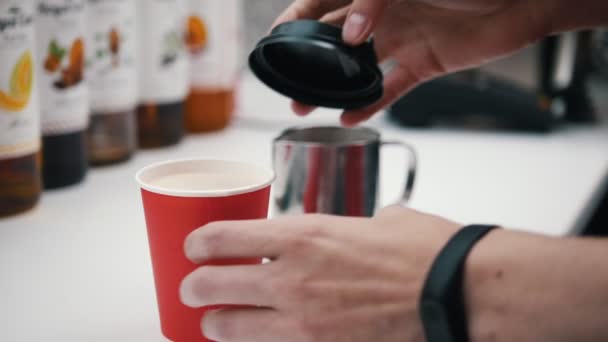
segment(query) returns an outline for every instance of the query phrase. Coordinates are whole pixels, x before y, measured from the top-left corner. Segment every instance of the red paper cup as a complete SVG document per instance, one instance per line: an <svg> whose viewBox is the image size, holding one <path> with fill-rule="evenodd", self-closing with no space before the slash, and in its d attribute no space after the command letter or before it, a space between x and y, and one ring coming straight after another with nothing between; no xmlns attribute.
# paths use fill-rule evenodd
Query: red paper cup
<svg viewBox="0 0 608 342"><path fill-rule="evenodd" d="M274 179L274 172L269 169L246 163L212 160L182 160L161 163L148 166L137 173L136 178L141 187L146 222L162 331L167 338L175 342L191 342L208 341L201 331L201 319L206 311L215 308L193 309L182 304L179 298L179 287L183 278L200 266L189 261L184 254L183 247L185 238L194 230L214 221L257 219L267 218L271 183ZM224 260L220 264L241 264L258 263L262 260Z"/></svg>

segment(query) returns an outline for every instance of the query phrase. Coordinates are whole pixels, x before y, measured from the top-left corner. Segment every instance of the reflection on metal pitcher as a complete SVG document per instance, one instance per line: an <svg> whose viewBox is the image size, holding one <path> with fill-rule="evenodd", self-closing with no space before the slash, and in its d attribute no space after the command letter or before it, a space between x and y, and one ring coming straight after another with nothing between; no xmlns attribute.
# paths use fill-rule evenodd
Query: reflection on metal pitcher
<svg viewBox="0 0 608 342"><path fill-rule="evenodd" d="M384 145L398 145L406 150L410 161L406 176L406 185L401 199L402 203L409 199L414 185L416 170L416 156L413 148L401 142L382 142L379 133L368 128L316 127L317 128L289 129L275 139L273 152L274 166L277 177L274 187L274 212L279 215L290 214L319 213L348 216L372 216L378 206L378 188L380 161L380 147Z"/></svg>

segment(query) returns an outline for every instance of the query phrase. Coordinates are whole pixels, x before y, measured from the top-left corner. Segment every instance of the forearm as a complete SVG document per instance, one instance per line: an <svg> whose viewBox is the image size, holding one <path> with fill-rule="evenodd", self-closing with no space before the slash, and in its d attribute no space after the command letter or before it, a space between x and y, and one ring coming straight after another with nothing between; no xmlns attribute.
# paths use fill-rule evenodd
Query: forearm
<svg viewBox="0 0 608 342"><path fill-rule="evenodd" d="M608 240L551 238L509 231L496 231L483 240L472 252L466 266L465 293L472 342L529 341L579 341L608 341Z"/></svg>
<svg viewBox="0 0 608 342"><path fill-rule="evenodd" d="M603 26L608 26L608 1L604 0L542 0L546 5L546 9L550 22L550 32L554 33Z"/></svg>

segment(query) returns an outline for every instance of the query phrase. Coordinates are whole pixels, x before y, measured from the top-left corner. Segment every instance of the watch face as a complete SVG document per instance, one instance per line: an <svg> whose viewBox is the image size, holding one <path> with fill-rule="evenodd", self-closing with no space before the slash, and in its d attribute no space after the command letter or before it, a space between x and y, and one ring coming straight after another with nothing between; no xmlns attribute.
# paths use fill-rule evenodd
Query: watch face
<svg viewBox="0 0 608 342"><path fill-rule="evenodd" d="M601 72L604 76L608 76L608 28L604 28L602 29L598 29L593 32L591 45L593 62L596 69Z"/></svg>

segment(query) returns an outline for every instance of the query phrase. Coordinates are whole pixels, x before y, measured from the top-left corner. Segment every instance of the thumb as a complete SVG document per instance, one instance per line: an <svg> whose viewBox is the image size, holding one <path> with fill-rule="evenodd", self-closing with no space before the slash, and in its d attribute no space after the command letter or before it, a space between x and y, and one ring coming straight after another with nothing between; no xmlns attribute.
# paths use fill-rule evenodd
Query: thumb
<svg viewBox="0 0 608 342"><path fill-rule="evenodd" d="M354 0L349 12L343 28L343 37L344 41L355 46L366 41L379 23L386 8L388 6L389 0Z"/></svg>

